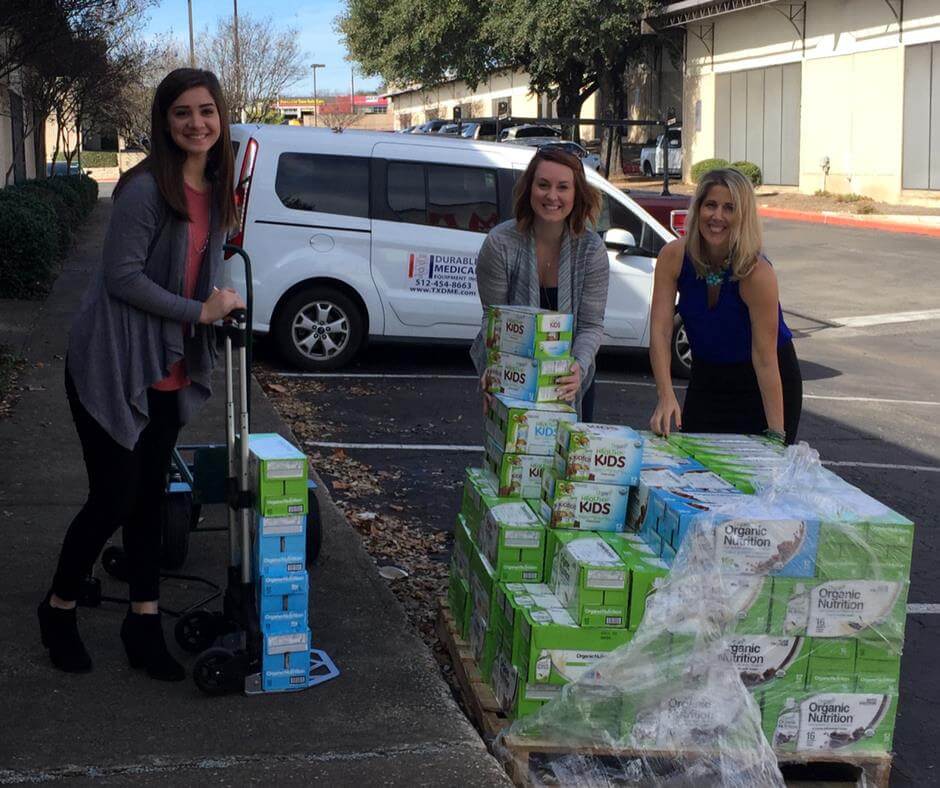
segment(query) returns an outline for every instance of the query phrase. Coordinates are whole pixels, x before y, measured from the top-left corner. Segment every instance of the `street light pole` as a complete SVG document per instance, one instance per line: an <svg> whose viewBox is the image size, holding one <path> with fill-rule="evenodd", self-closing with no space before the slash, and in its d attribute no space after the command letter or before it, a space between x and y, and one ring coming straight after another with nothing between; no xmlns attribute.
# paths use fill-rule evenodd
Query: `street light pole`
<svg viewBox="0 0 940 788"><path fill-rule="evenodd" d="M195 60L194 41L192 7L192 0L187 0L188 10L189 37L190 59L190 67L195 68L196 64Z"/></svg>
<svg viewBox="0 0 940 788"><path fill-rule="evenodd" d="M313 63L311 66L313 70L313 87L314 109L315 126L318 126L318 104L317 81L317 69L325 67L325 64L319 63Z"/></svg>
<svg viewBox="0 0 940 788"><path fill-rule="evenodd" d="M351 67L350 82L350 114L355 114L354 93L354 67Z"/></svg>
<svg viewBox="0 0 940 788"><path fill-rule="evenodd" d="M240 109L240 123L246 123L246 110L244 106L244 97L242 93L241 65L238 23L238 15L237 0L233 0L234 55L235 59L236 85L236 95L238 100L242 105Z"/></svg>

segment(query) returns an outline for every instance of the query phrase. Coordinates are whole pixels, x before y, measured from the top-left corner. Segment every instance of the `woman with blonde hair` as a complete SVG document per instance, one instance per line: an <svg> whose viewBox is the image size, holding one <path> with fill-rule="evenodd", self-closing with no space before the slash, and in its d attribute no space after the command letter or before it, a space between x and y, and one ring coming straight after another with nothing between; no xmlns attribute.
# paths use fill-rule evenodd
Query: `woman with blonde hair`
<svg viewBox="0 0 940 788"><path fill-rule="evenodd" d="M649 425L655 433L668 435L673 425L687 432L762 433L787 444L795 442L802 405L802 379L790 332L783 319L774 269L762 252L762 236L752 184L738 170L721 169L708 172L700 181L689 212L686 237L666 244L657 260L652 303L650 356L659 398ZM693 357L691 378L682 409L677 402L670 375L670 348L677 294L679 311L688 336Z"/></svg>
<svg viewBox="0 0 940 788"><path fill-rule="evenodd" d="M478 290L484 310L491 305L524 305L574 314L574 320L571 373L560 379L562 398L574 403L582 420L589 421L593 418L594 402L593 392L594 360L602 339L609 280L608 258L603 240L590 227L600 210L600 193L588 183L581 160L562 149L548 146L537 150L514 189L514 218L500 224L490 231L481 248L476 267ZM483 385L487 361L484 343L485 324L471 348L471 355Z"/></svg>

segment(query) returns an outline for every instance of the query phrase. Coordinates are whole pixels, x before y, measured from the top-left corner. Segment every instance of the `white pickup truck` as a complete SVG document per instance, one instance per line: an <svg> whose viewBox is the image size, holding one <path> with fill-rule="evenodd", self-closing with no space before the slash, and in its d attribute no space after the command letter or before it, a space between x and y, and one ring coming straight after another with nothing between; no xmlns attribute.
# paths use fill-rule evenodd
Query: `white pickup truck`
<svg viewBox="0 0 940 788"><path fill-rule="evenodd" d="M664 150L668 150L668 163L670 175L675 174L681 174L682 168L682 156L681 127L677 126L668 130L668 145L664 145L664 139L665 135L661 134L657 137L654 145L648 145L640 150L640 166L644 175L650 177L663 174L663 164Z"/></svg>

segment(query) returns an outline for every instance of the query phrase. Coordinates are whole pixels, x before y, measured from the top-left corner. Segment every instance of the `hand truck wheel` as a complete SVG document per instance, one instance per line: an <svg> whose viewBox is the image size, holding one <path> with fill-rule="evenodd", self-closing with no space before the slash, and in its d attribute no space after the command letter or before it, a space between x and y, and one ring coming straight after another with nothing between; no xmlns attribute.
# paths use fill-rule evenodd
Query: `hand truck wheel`
<svg viewBox="0 0 940 788"><path fill-rule="evenodd" d="M115 546L110 546L103 551L101 558L101 565L108 574L115 579L124 582L128 582L129 578L129 569L126 554L122 548Z"/></svg>
<svg viewBox="0 0 940 788"><path fill-rule="evenodd" d="M179 569L185 562L188 553L189 537L193 516L193 498L191 490L168 492L163 499L161 528L162 532L161 566L165 569L172 570Z"/></svg>
<svg viewBox="0 0 940 788"><path fill-rule="evenodd" d="M308 490L308 511L306 523L306 564L309 568L317 559L321 550L323 537L319 503L313 490Z"/></svg>
<svg viewBox="0 0 940 788"><path fill-rule="evenodd" d="M174 635L179 646L189 653L196 654L209 648L214 642L219 633L219 616L205 610L194 610L185 614L178 619L174 628Z"/></svg>
<svg viewBox="0 0 940 788"><path fill-rule="evenodd" d="M246 672L245 660L229 649L215 647L207 650L198 657L193 668L193 679L199 689L209 695L220 695L243 689Z"/></svg>

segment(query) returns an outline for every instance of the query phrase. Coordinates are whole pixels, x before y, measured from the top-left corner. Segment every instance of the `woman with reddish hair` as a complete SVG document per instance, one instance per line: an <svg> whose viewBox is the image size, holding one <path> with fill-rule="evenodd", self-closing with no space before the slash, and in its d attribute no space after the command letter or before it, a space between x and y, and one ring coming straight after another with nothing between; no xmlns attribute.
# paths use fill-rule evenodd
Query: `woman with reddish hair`
<svg viewBox="0 0 940 788"><path fill-rule="evenodd" d="M590 228L599 211L602 196L588 183L580 158L559 148L549 146L538 149L514 189L514 219L499 224L490 231L480 250L476 270L478 290L484 310L491 305L523 305L574 314L574 331L570 374L560 379L562 398L575 404L581 421L592 421L594 412L594 360L602 339L609 280L608 256L603 240ZM485 322L470 351L478 374L485 377L487 360L484 342Z"/></svg>

